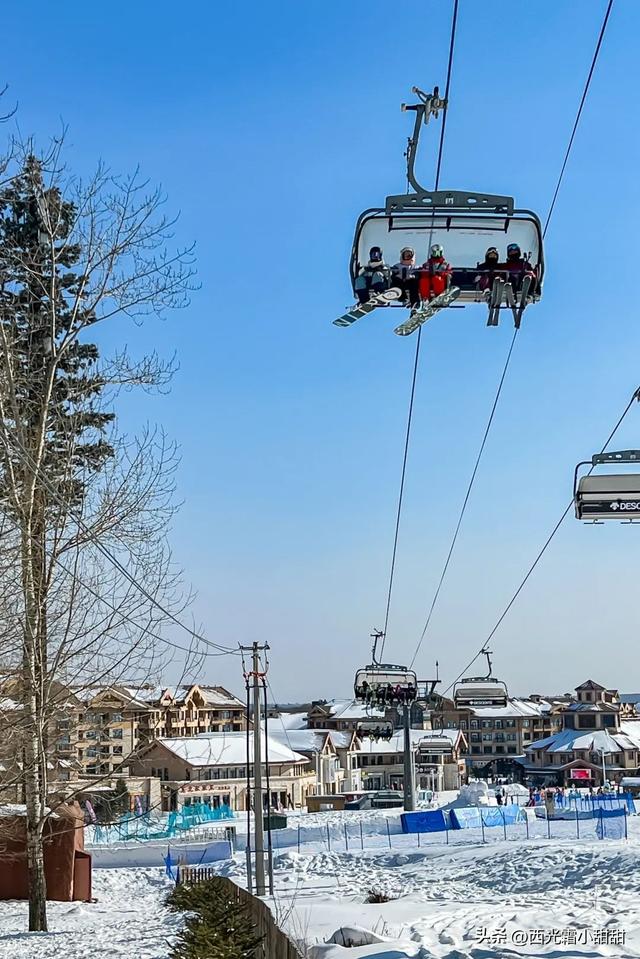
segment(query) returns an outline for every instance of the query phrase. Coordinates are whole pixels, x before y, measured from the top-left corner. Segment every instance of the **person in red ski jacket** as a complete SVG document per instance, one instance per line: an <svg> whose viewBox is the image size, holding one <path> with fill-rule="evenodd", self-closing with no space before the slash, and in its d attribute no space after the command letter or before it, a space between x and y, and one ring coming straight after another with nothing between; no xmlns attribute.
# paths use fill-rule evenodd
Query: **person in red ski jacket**
<svg viewBox="0 0 640 959"><path fill-rule="evenodd" d="M421 301L428 301L444 293L448 287L452 271L449 263L445 260L443 247L439 244L434 244L431 248L429 259L419 268L419 293Z"/></svg>

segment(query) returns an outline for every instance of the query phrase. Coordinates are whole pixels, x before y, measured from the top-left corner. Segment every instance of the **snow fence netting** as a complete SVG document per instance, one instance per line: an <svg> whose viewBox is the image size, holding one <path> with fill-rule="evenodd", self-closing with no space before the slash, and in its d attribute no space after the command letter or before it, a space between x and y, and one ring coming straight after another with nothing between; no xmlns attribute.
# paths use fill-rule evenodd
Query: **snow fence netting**
<svg viewBox="0 0 640 959"><path fill-rule="evenodd" d="M447 814L441 810L430 810L426 811L414 812L403 814L400 816L403 833L425 833L443 831L451 828L449 823Z"/></svg>
<svg viewBox="0 0 640 959"><path fill-rule="evenodd" d="M619 839L626 838L627 831L626 818L627 812L626 807L616 809L602 809L594 811L594 818L596 818L596 834L599 839Z"/></svg>
<svg viewBox="0 0 640 959"><path fill-rule="evenodd" d="M509 825L524 821L524 814L520 806L513 804L508 806L488 807L471 807L455 808L450 810L451 828L456 829L466 829L486 827L493 827Z"/></svg>

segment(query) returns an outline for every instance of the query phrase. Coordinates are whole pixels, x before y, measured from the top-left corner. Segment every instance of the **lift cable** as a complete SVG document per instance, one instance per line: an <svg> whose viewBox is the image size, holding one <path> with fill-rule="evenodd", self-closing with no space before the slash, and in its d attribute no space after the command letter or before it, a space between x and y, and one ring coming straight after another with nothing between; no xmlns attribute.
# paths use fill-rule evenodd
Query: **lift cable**
<svg viewBox="0 0 640 959"><path fill-rule="evenodd" d="M614 0L609 0L605 13L589 71L567 148L543 230L543 238L545 237L555 206L575 137L597 62Z"/></svg>
<svg viewBox="0 0 640 959"><path fill-rule="evenodd" d="M508 369L519 329L515 329L491 411L471 476L451 542L426 621L410 665L413 667L429 627L452 556L480 463ZM543 230L543 238L546 236L572 149L575 137L600 51L609 17L613 4L613 0L609 0L599 34L598 39L573 126Z"/></svg>
<svg viewBox="0 0 640 959"><path fill-rule="evenodd" d="M405 439L398 499L386 606L380 655L384 652L394 580L396 558L403 503L406 469L411 433L416 381L420 354L422 327L420 325L417 335ZM451 26L449 52L444 99L446 104L443 110L443 114L437 158L434 189L438 191L442 163L450 87L451 81L457 24L459 0L454 0Z"/></svg>
<svg viewBox="0 0 640 959"><path fill-rule="evenodd" d="M555 536L572 507L574 502L573 497L566 507L542 546L519 585L488 635L482 646L453 682L445 689L442 695L446 694L467 671L479 657L488 650L489 644L525 586ZM638 387L632 395L625 408L601 449L600 454L604 453L626 417L634 402L640 401L640 387ZM593 465L586 475L590 475L594 469Z"/></svg>
<svg viewBox="0 0 640 959"><path fill-rule="evenodd" d="M448 569L457 540L480 463L492 424L508 369L518 332L516 327L513 335L497 390L479 450L476 459L447 555L422 632L409 667L412 668L418 655L424 639L428 630Z"/></svg>

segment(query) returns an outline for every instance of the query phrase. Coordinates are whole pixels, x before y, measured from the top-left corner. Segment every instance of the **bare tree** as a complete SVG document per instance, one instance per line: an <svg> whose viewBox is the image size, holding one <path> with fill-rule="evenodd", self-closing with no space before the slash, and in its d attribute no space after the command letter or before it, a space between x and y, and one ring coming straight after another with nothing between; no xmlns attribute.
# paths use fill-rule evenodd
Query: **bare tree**
<svg viewBox="0 0 640 959"><path fill-rule="evenodd" d="M0 623L3 632L0 760L10 769L4 787L14 787L26 805L27 851L30 890L29 930L47 929L43 845L44 827L52 808L49 780L52 757L51 732L60 717L68 714L92 685L149 679L176 650L160 631L164 621L181 613L186 603L165 535L174 512L175 449L160 431L148 427L138 438L118 434L113 409L120 390L165 388L173 368L153 354L136 361L123 351L103 362L93 340L101 325L124 315L137 321L186 304L194 275L191 249L169 252L173 224L163 213L164 197L135 174L120 179L101 166L87 182L69 175L62 164L62 138L43 156L29 142L16 145L0 184L0 574L3 584ZM185 669L195 668L196 639L183 645Z"/></svg>

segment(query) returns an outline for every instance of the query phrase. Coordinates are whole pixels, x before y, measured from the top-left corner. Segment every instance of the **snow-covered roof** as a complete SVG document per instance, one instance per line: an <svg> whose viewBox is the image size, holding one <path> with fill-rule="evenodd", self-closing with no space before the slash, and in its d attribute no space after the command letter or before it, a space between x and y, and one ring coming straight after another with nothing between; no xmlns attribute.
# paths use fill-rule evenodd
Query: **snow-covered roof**
<svg viewBox="0 0 640 959"><path fill-rule="evenodd" d="M245 705L235 696L223 687L197 684L199 690L206 704L211 706L230 707L237 708Z"/></svg>
<svg viewBox="0 0 640 959"><path fill-rule="evenodd" d="M278 728L278 721L273 719L270 723L269 736L277 741L281 744L285 744L295 751L304 752L318 752L323 748L328 734L327 731L321 730L297 729L288 729Z"/></svg>
<svg viewBox="0 0 640 959"><path fill-rule="evenodd" d="M595 703L587 702L576 702L567 707L567 711L576 712L618 712L620 704L601 701Z"/></svg>
<svg viewBox="0 0 640 959"><path fill-rule="evenodd" d="M627 750L640 749L640 722L630 722L620 723L620 730L582 730L566 729L549 737L536 741L525 747L525 751L536 750L541 750L551 753L569 752L578 750L599 752L604 749L605 753L617 752Z"/></svg>
<svg viewBox="0 0 640 959"><path fill-rule="evenodd" d="M348 720L371 719L385 718L385 710L363 705L352 699L353 700L331 700L318 706L326 715L332 719Z"/></svg>
<svg viewBox="0 0 640 959"><path fill-rule="evenodd" d="M506 706L486 707L472 707L472 711L473 715L479 718L541 717L547 714L551 711L553 704L545 700L535 701L525 699L513 698L508 700Z"/></svg>
<svg viewBox="0 0 640 959"><path fill-rule="evenodd" d="M308 729L283 729L279 724L279 720L275 719L269 722L269 736L297 751L306 752L316 752L322 749L328 736L331 740L335 748L346 748L350 745L353 734L349 732L330 730Z"/></svg>
<svg viewBox="0 0 640 959"><path fill-rule="evenodd" d="M158 743L189 764L195 766L246 765L247 736L246 732L221 732L204 734L193 737L165 738L154 740L150 745ZM306 758L269 736L267 740L269 763L308 762ZM249 733L249 752L253 756L253 732ZM261 737L263 758L266 754L264 733Z"/></svg>
<svg viewBox="0 0 640 959"><path fill-rule="evenodd" d="M22 708L20 703L8 697L4 697L0 699L0 711L6 712L18 710Z"/></svg>
<svg viewBox="0 0 640 959"><path fill-rule="evenodd" d="M283 726L288 729L303 729L307 728L307 717L306 713L301 713L297 712L291 713L285 712L281 712L278 716L271 719L270 722L279 727L282 728Z"/></svg>

